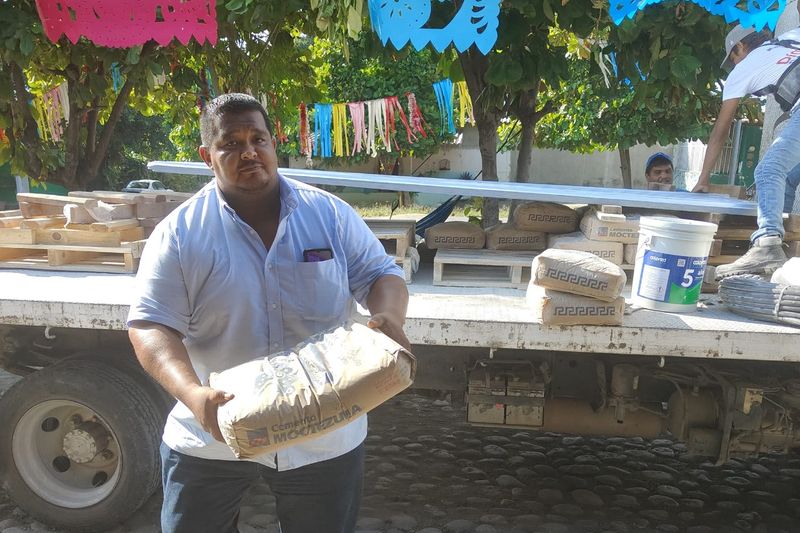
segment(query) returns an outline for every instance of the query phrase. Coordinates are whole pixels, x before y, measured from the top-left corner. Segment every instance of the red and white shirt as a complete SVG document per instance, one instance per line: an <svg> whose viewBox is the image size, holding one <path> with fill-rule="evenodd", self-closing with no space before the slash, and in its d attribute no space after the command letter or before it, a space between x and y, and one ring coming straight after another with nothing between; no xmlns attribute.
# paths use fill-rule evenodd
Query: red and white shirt
<svg viewBox="0 0 800 533"><path fill-rule="evenodd" d="M776 45L762 45L749 53L731 72L724 85L722 101L744 97L757 92L777 82L786 70L800 58L800 49L794 49ZM779 35L778 40L792 40L800 42L800 27ZM792 112L798 108L798 103L795 103Z"/></svg>

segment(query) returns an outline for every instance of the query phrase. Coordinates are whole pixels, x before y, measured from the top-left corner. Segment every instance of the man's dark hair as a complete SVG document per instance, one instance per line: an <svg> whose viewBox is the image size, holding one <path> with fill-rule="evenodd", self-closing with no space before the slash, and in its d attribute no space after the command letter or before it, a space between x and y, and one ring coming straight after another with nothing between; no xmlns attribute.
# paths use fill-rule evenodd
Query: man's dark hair
<svg viewBox="0 0 800 533"><path fill-rule="evenodd" d="M257 111L261 113L263 117L268 131L273 137L273 131L271 122L266 111L259 101L249 95L241 93L228 93L219 96L210 101L202 110L200 118L200 125L201 141L203 146L209 146L216 134L214 118L222 115L226 113L241 113L251 111Z"/></svg>
<svg viewBox="0 0 800 533"><path fill-rule="evenodd" d="M772 39L772 35L770 31L765 29L760 32L755 32L750 34L745 37L740 41L746 50L749 52L760 46L768 41Z"/></svg>

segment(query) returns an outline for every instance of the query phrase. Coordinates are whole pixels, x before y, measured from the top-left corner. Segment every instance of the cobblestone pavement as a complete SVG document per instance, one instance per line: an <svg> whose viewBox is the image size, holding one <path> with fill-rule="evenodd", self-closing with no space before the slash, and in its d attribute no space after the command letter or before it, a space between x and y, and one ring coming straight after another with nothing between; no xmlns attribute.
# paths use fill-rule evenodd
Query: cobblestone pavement
<svg viewBox="0 0 800 533"><path fill-rule="evenodd" d="M706 460L687 457L683 445L663 438L651 441L633 438L585 438L523 431L472 427L464 423L464 409L420 395L404 394L371 413L365 494L358 526L359 533L375 533L616 532L639 531L704 533L719 532L800 532L800 458L773 456L731 462L719 468ZM240 532L277 532L274 500L265 484L253 486L241 509ZM48 530L45 526L33 521L0 491L0 533ZM112 533L156 533L160 497L157 493L137 514Z"/></svg>

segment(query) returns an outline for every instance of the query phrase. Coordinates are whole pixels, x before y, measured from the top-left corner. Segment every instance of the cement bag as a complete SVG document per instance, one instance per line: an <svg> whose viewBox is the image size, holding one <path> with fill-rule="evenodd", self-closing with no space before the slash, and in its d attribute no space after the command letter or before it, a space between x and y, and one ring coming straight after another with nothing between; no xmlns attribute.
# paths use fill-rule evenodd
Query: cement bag
<svg viewBox="0 0 800 533"><path fill-rule="evenodd" d="M496 250L533 251L537 251L544 250L547 246L547 234L540 232L536 232L518 229L512 225L514 224L502 223L491 227L485 231L486 239L486 248Z"/></svg>
<svg viewBox="0 0 800 533"><path fill-rule="evenodd" d="M425 233L425 240L426 246L430 249L483 249L485 242L485 234L482 228L474 224L460 221L454 221L437 224L427 229Z"/></svg>
<svg viewBox="0 0 800 533"><path fill-rule="evenodd" d="M560 250L550 249L543 252L533 259L532 268L532 282L539 286L556 290L603 300L608 302L613 301L621 295L627 281L627 277L621 267L587 252L570 250Z"/></svg>
<svg viewBox="0 0 800 533"><path fill-rule="evenodd" d="M638 244L625 244L623 250L623 260L625 265L634 265L635 263Z"/></svg>
<svg viewBox="0 0 800 533"><path fill-rule="evenodd" d="M210 376L210 387L235 394L235 398L218 408L218 423L225 441L239 459L250 458L309 440L344 426L410 386L414 378L416 365L414 357L388 336L359 323L350 323L315 335L291 349L245 363Z"/></svg>
<svg viewBox="0 0 800 533"><path fill-rule="evenodd" d="M531 282L528 286L527 295L527 302L533 313L535 319L546 325L622 325L625 306L625 299L620 297L611 302L606 302L582 296L560 292L535 285Z"/></svg>
<svg viewBox="0 0 800 533"><path fill-rule="evenodd" d="M800 286L800 258L794 257L796 258L791 258L782 266L774 272L771 278L772 283L783 285Z"/></svg>
<svg viewBox="0 0 800 533"><path fill-rule="evenodd" d="M596 211L592 210L583 217L580 224L580 228L587 238L598 241L602 241L619 242L625 244L638 244L639 232L639 215L626 215L626 221L601 221L598 217Z"/></svg>
<svg viewBox="0 0 800 533"><path fill-rule="evenodd" d="M548 238L548 248L585 251L618 265L621 265L623 261L623 244L615 242L593 241L588 238L580 231L562 235L550 235Z"/></svg>
<svg viewBox="0 0 800 533"><path fill-rule="evenodd" d="M524 230L557 234L569 233L577 230L578 220L578 215L576 211L564 205L544 202L527 202L517 206L512 215L512 220L515 227Z"/></svg>

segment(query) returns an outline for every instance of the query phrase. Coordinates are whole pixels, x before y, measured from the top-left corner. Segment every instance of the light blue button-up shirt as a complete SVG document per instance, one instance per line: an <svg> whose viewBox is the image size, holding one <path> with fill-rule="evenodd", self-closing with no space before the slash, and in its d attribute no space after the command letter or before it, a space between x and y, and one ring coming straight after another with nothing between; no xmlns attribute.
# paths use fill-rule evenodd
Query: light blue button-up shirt
<svg viewBox="0 0 800 533"><path fill-rule="evenodd" d="M316 333L343 322L355 312L355 300L364 305L372 284L383 275L404 275L354 210L334 195L280 176L281 217L273 245L267 250L258 234L229 206L213 181L173 212L155 228L144 249L137 276L137 296L130 309L128 323L141 320L165 325L180 333L198 377L206 384L210 374L293 346ZM339 456L357 447L367 435L366 415L339 429L315 439L254 459L263 464L283 471ZM162 439L169 447L184 454L211 459L236 460L231 450L202 429L188 408L179 402L168 417ZM323 262L304 262L304 250L331 249L333 258Z"/></svg>

